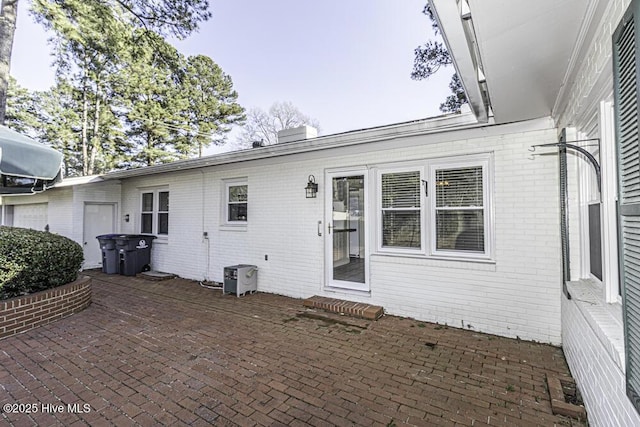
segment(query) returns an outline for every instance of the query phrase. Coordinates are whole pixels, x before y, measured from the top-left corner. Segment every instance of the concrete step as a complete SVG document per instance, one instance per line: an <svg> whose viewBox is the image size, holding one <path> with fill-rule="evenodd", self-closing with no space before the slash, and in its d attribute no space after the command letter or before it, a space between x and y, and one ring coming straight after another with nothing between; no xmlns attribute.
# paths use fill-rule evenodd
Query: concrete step
<svg viewBox="0 0 640 427"><path fill-rule="evenodd" d="M146 271L148 272L143 272L138 274L137 276L148 280L159 281L172 279L176 277L176 275L168 273L166 273L155 271Z"/></svg>

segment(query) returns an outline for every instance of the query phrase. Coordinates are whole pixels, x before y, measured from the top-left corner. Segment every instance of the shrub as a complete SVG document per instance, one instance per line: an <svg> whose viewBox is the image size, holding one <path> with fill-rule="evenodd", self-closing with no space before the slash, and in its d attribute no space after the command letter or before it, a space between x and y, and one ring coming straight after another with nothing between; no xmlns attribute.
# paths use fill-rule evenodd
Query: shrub
<svg viewBox="0 0 640 427"><path fill-rule="evenodd" d="M0 226L0 299L5 299L32 293L62 285L76 280L83 260L83 252L81 246L75 242L65 237L47 232L18 228Z"/></svg>

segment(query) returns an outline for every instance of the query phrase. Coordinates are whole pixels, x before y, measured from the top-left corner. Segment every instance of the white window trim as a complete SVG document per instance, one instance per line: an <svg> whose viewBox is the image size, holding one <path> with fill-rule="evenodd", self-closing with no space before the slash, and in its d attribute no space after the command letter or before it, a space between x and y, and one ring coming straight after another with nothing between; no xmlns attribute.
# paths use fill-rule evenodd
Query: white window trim
<svg viewBox="0 0 640 427"><path fill-rule="evenodd" d="M404 165L402 166L384 166L376 170L376 216L376 248L377 252L387 254L395 254L418 255L425 253L426 243L426 232L425 225L427 200L424 197L424 188L423 184L425 177L425 167L421 165L419 166ZM399 247L383 246L383 242L382 187L382 175L392 173L414 172L419 170L420 176L420 213L421 239L419 248L403 248Z"/></svg>
<svg viewBox="0 0 640 427"><path fill-rule="evenodd" d="M622 303L619 289L618 238L616 202L617 198L617 173L615 130L615 116L613 102L609 100L600 102L600 153L602 177L602 208L601 227L603 275L603 280L605 287L605 302L610 303Z"/></svg>
<svg viewBox="0 0 640 427"><path fill-rule="evenodd" d="M155 235L157 239L167 239L169 234L169 229L167 234L158 234L159 214L159 193L164 192L168 192L170 197L169 187L164 187L142 188L139 189L139 197L140 209L138 217L139 225L138 223L137 229L140 234L149 235ZM143 194L153 193L153 204L151 213L152 215L152 229L151 233L142 233L142 216L143 212L150 212L148 211L143 211ZM171 213L170 215L171 207L169 203L169 211L166 211L169 215L169 222L171 219ZM165 210L161 212L165 213Z"/></svg>
<svg viewBox="0 0 640 427"><path fill-rule="evenodd" d="M494 250L495 245L494 222L495 215L493 202L494 186L494 164L492 152L482 154L464 155L435 159L427 159L418 162L385 164L375 167L375 239L376 243L374 255L407 256L421 258L440 259L475 262L494 262L495 255ZM436 250L435 226L436 220L435 197L435 174L437 169L444 169L474 167L481 166L483 170L483 197L485 244L485 251L481 253L473 253L466 251L450 251ZM421 249L382 247L382 197L381 174L386 173L414 171L420 170L422 180L426 179L428 192L424 194L424 180L421 186Z"/></svg>
<svg viewBox="0 0 640 427"><path fill-rule="evenodd" d="M229 227L232 229L246 229L250 217L249 214L249 206L250 200L248 179L245 177L241 178L225 179L223 181L222 207L221 220L222 225ZM230 187L236 186L240 186L245 184L247 187L247 220L243 221L232 221L228 219L229 193Z"/></svg>
<svg viewBox="0 0 640 427"><path fill-rule="evenodd" d="M436 160L429 164L428 194L429 210L429 225L428 229L430 238L429 253L432 256L461 259L492 259L493 255L494 239L493 225L494 219L493 204L492 199L494 191L493 178L493 167L492 156L488 155L456 157ZM436 171L440 169L446 169L472 167L477 167L482 166L483 186L483 198L485 251L482 253L474 253L465 251L437 250L436 245L437 240L435 236L436 228L436 203L435 199L436 189Z"/></svg>

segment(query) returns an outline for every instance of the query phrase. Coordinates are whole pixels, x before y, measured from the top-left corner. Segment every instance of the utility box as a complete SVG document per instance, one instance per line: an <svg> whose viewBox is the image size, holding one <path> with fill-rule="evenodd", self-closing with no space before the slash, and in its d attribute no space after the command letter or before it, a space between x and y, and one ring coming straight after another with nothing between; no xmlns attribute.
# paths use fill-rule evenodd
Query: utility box
<svg viewBox="0 0 640 427"><path fill-rule="evenodd" d="M257 291L257 277L258 267L254 265L238 264L240 265L229 266L224 268L223 294L229 293L234 294L238 297L249 293L253 293Z"/></svg>

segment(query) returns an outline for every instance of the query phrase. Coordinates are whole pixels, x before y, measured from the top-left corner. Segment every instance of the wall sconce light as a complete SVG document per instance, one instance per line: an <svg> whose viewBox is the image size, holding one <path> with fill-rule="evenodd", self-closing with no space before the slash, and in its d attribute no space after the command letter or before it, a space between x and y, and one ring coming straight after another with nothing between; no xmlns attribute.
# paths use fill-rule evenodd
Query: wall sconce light
<svg viewBox="0 0 640 427"><path fill-rule="evenodd" d="M305 187L306 193L306 198L316 198L316 196L318 189L318 185L315 181L315 177L313 175L309 175L308 180L307 186Z"/></svg>
<svg viewBox="0 0 640 427"><path fill-rule="evenodd" d="M125 214L124 219L125 222L129 222L130 218L130 215L129 214Z"/></svg>

